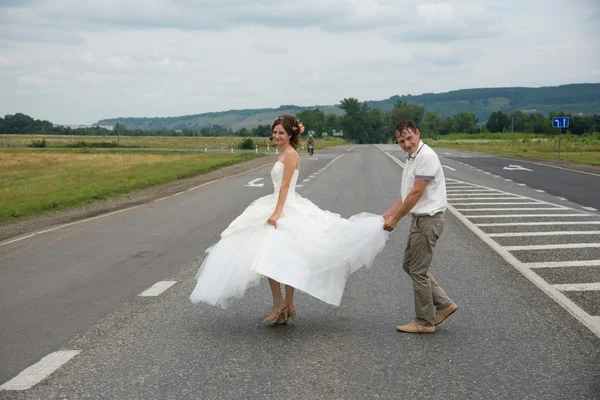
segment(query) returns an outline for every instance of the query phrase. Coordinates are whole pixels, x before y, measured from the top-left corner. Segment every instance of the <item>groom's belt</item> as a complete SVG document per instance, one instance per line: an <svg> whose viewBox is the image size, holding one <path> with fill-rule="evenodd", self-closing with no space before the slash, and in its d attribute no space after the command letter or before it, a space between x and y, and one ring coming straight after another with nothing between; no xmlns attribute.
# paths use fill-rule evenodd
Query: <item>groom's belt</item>
<svg viewBox="0 0 600 400"><path fill-rule="evenodd" d="M414 217L418 217L433 216L442 213L441 211L440 211L433 214L425 213L409 213Z"/></svg>

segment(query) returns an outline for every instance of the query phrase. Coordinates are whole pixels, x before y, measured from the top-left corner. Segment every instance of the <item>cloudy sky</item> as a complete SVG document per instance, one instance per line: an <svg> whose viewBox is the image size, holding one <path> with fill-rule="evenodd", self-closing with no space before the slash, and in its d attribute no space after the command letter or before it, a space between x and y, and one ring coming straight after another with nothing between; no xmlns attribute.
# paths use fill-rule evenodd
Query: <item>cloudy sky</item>
<svg viewBox="0 0 600 400"><path fill-rule="evenodd" d="M363 100L379 100L398 94L417 94L483 87L524 86L532 87L600 81L600 0L473 0L440 2L411 0L79 0L0 0L0 115L22 113L59 124L91 124L103 118L173 116L247 108L277 107L283 104L303 105L334 104L349 96Z"/></svg>

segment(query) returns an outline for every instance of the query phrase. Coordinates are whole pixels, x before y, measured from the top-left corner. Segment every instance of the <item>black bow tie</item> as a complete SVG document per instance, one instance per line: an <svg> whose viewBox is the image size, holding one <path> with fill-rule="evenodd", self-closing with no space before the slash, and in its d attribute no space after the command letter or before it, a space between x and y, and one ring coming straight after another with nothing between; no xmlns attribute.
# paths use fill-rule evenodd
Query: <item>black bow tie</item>
<svg viewBox="0 0 600 400"><path fill-rule="evenodd" d="M406 157L407 160L414 159L416 158L416 155L407 154Z"/></svg>

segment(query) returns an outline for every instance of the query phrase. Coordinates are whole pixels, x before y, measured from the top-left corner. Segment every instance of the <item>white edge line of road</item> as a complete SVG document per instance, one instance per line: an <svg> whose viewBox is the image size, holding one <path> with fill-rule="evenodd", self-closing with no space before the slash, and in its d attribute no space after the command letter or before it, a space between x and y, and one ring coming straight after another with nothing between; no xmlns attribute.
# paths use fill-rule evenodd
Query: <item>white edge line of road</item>
<svg viewBox="0 0 600 400"><path fill-rule="evenodd" d="M591 316L563 294L536 274L523 263L516 258L472 223L452 206L449 203L446 208L451 211L461 222L478 236L483 242L487 244L509 263L546 294L560 305L595 334L600 339L600 319ZM386 155L403 168L404 164L399 161L396 157L382 150Z"/></svg>
<svg viewBox="0 0 600 400"><path fill-rule="evenodd" d="M40 231L0 243L0 247L6 245L22 240L70 226L98 219L134 209L150 203L148 202L123 209L114 211L104 214L56 226L55 227ZM266 167L269 163L259 167L233 175L207 182L185 190L185 192L194 190L210 184L218 182L238 176ZM154 200L151 202L157 202L179 195L183 192L180 192Z"/></svg>
<svg viewBox="0 0 600 400"><path fill-rule="evenodd" d="M80 350L60 350L47 355L36 363L30 366L9 381L0 386L0 390L12 391L28 389L45 379L80 352Z"/></svg>

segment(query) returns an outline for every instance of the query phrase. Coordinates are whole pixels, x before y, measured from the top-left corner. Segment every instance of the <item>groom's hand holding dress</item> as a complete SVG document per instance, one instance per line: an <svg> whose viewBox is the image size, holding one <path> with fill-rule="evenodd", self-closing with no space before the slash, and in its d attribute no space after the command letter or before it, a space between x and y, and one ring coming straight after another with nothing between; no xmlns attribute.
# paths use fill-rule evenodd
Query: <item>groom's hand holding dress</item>
<svg viewBox="0 0 600 400"><path fill-rule="evenodd" d="M422 180L415 180L413 189L409 193L403 202L401 197L393 206L382 215L385 220L384 225L384 229L390 232L394 230L399 222L418 202L421 198L427 185L428 181Z"/></svg>

